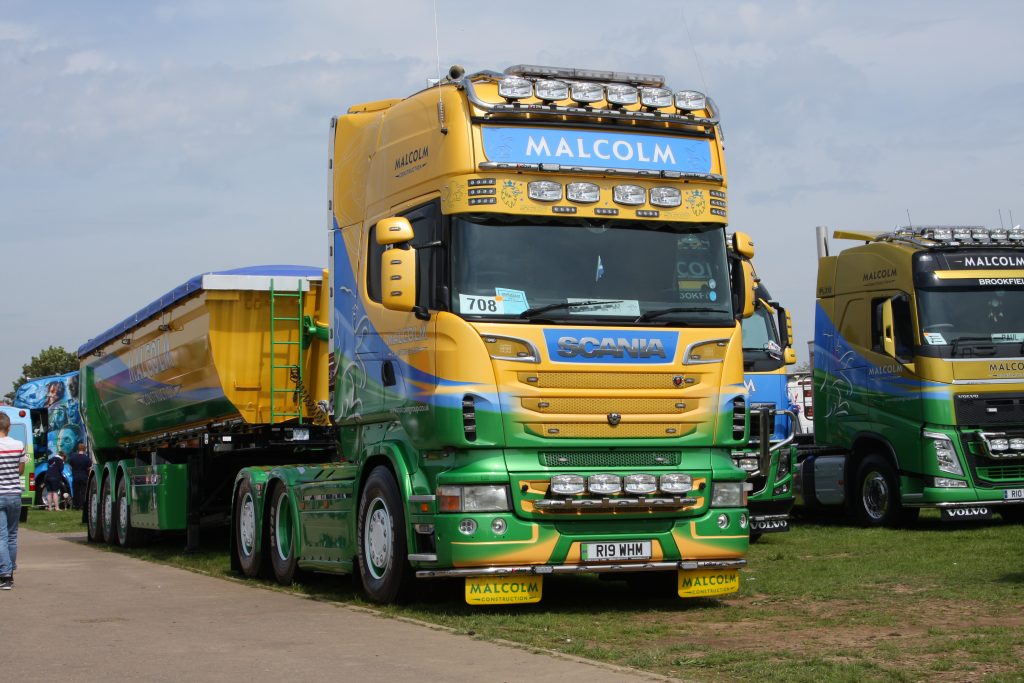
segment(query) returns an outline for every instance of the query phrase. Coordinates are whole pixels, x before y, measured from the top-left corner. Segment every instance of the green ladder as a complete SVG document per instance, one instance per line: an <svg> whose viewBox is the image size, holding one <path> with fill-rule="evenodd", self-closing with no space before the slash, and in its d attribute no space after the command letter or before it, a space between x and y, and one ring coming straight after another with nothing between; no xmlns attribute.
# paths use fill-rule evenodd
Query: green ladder
<svg viewBox="0 0 1024 683"><path fill-rule="evenodd" d="M271 356L270 391L270 421L275 424L279 418L287 418L298 417L298 424L303 424L302 405L299 399L299 387L303 385L303 370L301 362L301 348L297 349L297 363L277 364L278 350L282 351L286 359L290 357L291 347L301 347L303 335L302 323L303 319L303 281L299 278L296 292L279 292L275 290L274 278L270 279L270 352ZM278 316L277 309L279 299L296 299L297 316ZM286 410L277 410L277 402L280 394L290 394L293 398L293 402L298 408L298 412ZM276 378L277 373L282 370L287 371L288 383L291 383L293 373L297 373L298 380L292 388L278 388ZM284 323L282 333L292 330L298 330L298 339L293 341L278 339L278 323Z"/></svg>

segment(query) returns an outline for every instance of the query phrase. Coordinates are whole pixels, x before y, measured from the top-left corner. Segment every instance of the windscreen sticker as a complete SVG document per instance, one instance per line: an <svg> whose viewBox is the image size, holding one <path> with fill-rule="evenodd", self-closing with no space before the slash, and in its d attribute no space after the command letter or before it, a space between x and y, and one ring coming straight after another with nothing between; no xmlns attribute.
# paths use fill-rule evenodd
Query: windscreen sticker
<svg viewBox="0 0 1024 683"><path fill-rule="evenodd" d="M640 316L639 300L611 300L579 298L567 298L568 303L577 303L589 301L601 301L606 303L591 305L569 309L570 314L575 315L583 315L598 316L602 315L611 316Z"/></svg>
<svg viewBox="0 0 1024 683"><path fill-rule="evenodd" d="M499 296L479 296L460 294L460 312L470 314L498 314L500 315L505 313L504 301Z"/></svg>
<svg viewBox="0 0 1024 683"><path fill-rule="evenodd" d="M924 332L923 334L927 343L931 345L943 345L948 344L941 333L933 332Z"/></svg>
<svg viewBox="0 0 1024 683"><path fill-rule="evenodd" d="M521 313L529 308L527 297L525 291L521 290L495 287L496 299L502 301L504 313L510 315Z"/></svg>
<svg viewBox="0 0 1024 683"><path fill-rule="evenodd" d="M1024 341L1024 333L1004 332L1006 333L992 333L991 338L993 343L1020 342Z"/></svg>

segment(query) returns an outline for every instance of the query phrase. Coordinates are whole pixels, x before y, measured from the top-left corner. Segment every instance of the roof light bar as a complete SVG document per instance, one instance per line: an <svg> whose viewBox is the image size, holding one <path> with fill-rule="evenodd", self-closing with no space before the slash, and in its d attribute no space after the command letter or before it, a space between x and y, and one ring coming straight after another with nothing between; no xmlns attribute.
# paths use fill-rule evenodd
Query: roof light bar
<svg viewBox="0 0 1024 683"><path fill-rule="evenodd" d="M504 70L504 74L528 77L536 77L574 80L607 81L657 87L664 86L665 80L661 75L586 69L520 64L508 67Z"/></svg>

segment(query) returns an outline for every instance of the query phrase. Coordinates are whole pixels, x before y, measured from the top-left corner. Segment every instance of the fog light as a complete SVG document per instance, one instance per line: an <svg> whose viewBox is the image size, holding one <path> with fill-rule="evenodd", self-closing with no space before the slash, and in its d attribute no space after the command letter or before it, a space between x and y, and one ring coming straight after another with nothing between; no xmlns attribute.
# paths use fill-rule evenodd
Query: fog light
<svg viewBox="0 0 1024 683"><path fill-rule="evenodd" d="M744 513L739 516L739 524L741 528L747 528L748 524L748 516Z"/></svg>
<svg viewBox="0 0 1024 683"><path fill-rule="evenodd" d="M657 480L653 475L647 474L631 474L624 477L623 483L624 489L627 493L638 494L648 494L657 491Z"/></svg>
<svg viewBox="0 0 1024 683"><path fill-rule="evenodd" d="M500 535L504 534L507 529L507 523L504 519L499 517L494 519L491 524L492 531L496 534Z"/></svg>
<svg viewBox="0 0 1024 683"><path fill-rule="evenodd" d="M559 201L562 197L562 184L551 181L535 181L528 184L528 194L529 198L541 201Z"/></svg>
<svg viewBox="0 0 1024 683"><path fill-rule="evenodd" d="M618 475L610 474L597 474L589 476L588 487L590 492L598 494L612 494L620 492L622 488L621 480Z"/></svg>
<svg viewBox="0 0 1024 683"><path fill-rule="evenodd" d="M935 487L942 488L967 488L968 486L967 482L963 480L959 480L940 477L935 477Z"/></svg>
<svg viewBox="0 0 1024 683"><path fill-rule="evenodd" d="M1012 450L1016 451L1020 451L1024 450L1024 438L1017 437L1009 439L1009 446Z"/></svg>
<svg viewBox="0 0 1024 683"><path fill-rule="evenodd" d="M734 457L734 464L741 469L747 472L757 471L759 467L759 462L757 457Z"/></svg>
<svg viewBox="0 0 1024 683"><path fill-rule="evenodd" d="M724 530L729 526L729 519L728 514L722 513L717 516L717 523L720 528Z"/></svg>
<svg viewBox="0 0 1024 683"><path fill-rule="evenodd" d="M475 520L466 518L460 521L458 530L465 535L471 535L475 533L477 529L477 524Z"/></svg>
<svg viewBox="0 0 1024 683"><path fill-rule="evenodd" d="M1010 447L1010 443L1008 439L1004 438L995 438L990 440L989 445L991 451L996 452L1007 451Z"/></svg>
<svg viewBox="0 0 1024 683"><path fill-rule="evenodd" d="M789 493L789 482L776 486L773 490L773 495L781 495Z"/></svg>

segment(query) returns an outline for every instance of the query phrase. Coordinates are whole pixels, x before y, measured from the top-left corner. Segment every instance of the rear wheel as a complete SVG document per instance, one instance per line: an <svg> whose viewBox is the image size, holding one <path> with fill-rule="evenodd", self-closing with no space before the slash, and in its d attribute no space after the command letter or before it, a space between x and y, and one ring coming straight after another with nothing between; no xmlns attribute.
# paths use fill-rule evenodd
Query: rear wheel
<svg viewBox="0 0 1024 683"><path fill-rule="evenodd" d="M131 526L129 501L127 497L126 484L125 478L123 476L117 484L117 495L115 503L117 508L116 521L117 519L116 534L118 544L124 547L133 547L139 544L141 540L141 531Z"/></svg>
<svg viewBox="0 0 1024 683"><path fill-rule="evenodd" d="M263 551L259 544L261 527L257 522L255 499L252 490L251 483L247 480L243 480L240 484L236 495L234 511L234 538L236 554L242 572L247 576L253 578L262 574L265 566Z"/></svg>
<svg viewBox="0 0 1024 683"><path fill-rule="evenodd" d="M101 524L101 510L100 503L101 499L98 489L98 477L92 476L89 481L87 491L86 509L87 511L87 537L90 542L100 542L102 539Z"/></svg>
<svg viewBox="0 0 1024 683"><path fill-rule="evenodd" d="M272 496L268 522L270 526L269 533L271 562L275 578L281 585L289 585L293 582L297 566L295 535L296 531L293 521L290 498L284 485L277 485Z"/></svg>
<svg viewBox="0 0 1024 683"><path fill-rule="evenodd" d="M401 601L408 596L412 582L412 570L408 562L404 512L396 482L387 467L379 466L371 472L361 495L358 520L358 566L364 592L371 601L379 603L392 603Z"/></svg>
<svg viewBox="0 0 1024 683"><path fill-rule="evenodd" d="M103 484L100 505L101 509L100 526L102 538L107 544L114 544L116 540L115 525L115 521L114 517L116 513L109 478Z"/></svg>
<svg viewBox="0 0 1024 683"><path fill-rule="evenodd" d="M868 527L894 527L914 522L918 514L919 510L905 508L901 505L898 478L895 470L885 458L872 454L863 460L858 469L854 501L856 516L862 525Z"/></svg>

